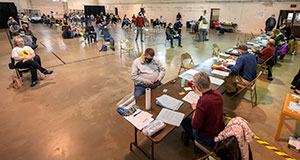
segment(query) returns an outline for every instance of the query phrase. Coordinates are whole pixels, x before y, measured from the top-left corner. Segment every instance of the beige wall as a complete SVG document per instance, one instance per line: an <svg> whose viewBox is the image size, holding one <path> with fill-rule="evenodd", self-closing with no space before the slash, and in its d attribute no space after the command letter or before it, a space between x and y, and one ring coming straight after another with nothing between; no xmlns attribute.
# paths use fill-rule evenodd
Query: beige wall
<svg viewBox="0 0 300 160"><path fill-rule="evenodd" d="M183 17L182 20L184 23L189 20L198 19L202 15L204 10L207 10L206 18L209 19L210 17L210 12L211 8L220 8L220 21L231 22L237 23L241 32L249 33L251 32L255 33L259 33L260 29L264 28L265 21L270 15L274 13L278 18L280 10L300 10L300 6L299 2L275 2L271 3L263 2L229 2L229 0L226 2L219 2L208 0L205 2L202 1L186 0L181 3L179 0L166 1L160 0L153 0L149 1L143 0L114 0L113 3L109 0L99 0L99 5L105 5L107 11L114 12L114 7L118 7L119 14L122 18L124 14L126 14L131 17L131 16L139 11L141 7L145 8L146 12L146 16L150 19L158 18L161 14L164 17L165 21L174 23L176 15L180 11ZM289 4L294 4L298 4L297 8L291 9Z"/></svg>

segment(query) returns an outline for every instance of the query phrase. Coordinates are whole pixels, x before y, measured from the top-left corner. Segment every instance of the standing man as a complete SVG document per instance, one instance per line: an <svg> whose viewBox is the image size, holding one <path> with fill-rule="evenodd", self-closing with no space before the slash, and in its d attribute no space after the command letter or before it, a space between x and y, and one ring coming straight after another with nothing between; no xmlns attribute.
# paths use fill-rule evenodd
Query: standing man
<svg viewBox="0 0 300 160"><path fill-rule="evenodd" d="M265 33L272 31L276 24L275 14L271 14L273 15L267 19L265 23L266 27L265 31L267 32Z"/></svg>
<svg viewBox="0 0 300 160"><path fill-rule="evenodd" d="M192 104L191 108L195 111L193 114L192 118L188 117L183 120L181 124L184 130L182 134L183 139L186 146L188 145L190 139L195 140L199 143L208 146L214 146L215 142L214 141L214 137L218 135L224 128L225 125L223 119L223 101L222 96L219 91L210 89L210 80L208 76L205 72L199 72L193 76L193 82L194 84L192 88L197 93L201 95L201 96L196 104Z"/></svg>
<svg viewBox="0 0 300 160"><path fill-rule="evenodd" d="M135 84L134 95L136 99L140 96L145 94L145 89L148 88L154 89L160 85L161 85L161 80L164 78L165 74L165 68L159 60L155 57L155 53L153 49L151 48L147 48L142 56L134 60L134 61L131 68L131 78L134 82Z"/></svg>
<svg viewBox="0 0 300 160"><path fill-rule="evenodd" d="M179 11L176 17L176 20L181 21L182 16L181 15Z"/></svg>
<svg viewBox="0 0 300 160"><path fill-rule="evenodd" d="M140 11L136 19L136 24L135 24L137 28L137 29L136 42L140 33L141 41L141 42L145 42L143 40L143 27L145 27L144 18L143 19L142 15Z"/></svg>
<svg viewBox="0 0 300 160"><path fill-rule="evenodd" d="M230 58L236 61L236 65L229 65L225 60L223 63L224 67L225 66L233 72L233 74L232 74L226 78L225 79L225 87L227 90L227 94L231 96L235 94L237 91L236 85L237 83L244 84L244 85L249 83L256 78L257 68L257 66L256 57L248 52L248 47L245 45L241 45L237 48L240 56L237 59L233 57Z"/></svg>

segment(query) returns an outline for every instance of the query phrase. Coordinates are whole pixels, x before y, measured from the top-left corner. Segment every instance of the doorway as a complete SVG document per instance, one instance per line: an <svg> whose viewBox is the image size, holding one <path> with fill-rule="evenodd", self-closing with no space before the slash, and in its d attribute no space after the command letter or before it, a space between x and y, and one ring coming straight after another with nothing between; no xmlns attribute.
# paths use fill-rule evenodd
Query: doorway
<svg viewBox="0 0 300 160"><path fill-rule="evenodd" d="M219 21L220 9L218 8L213 8L211 9L210 22L210 28L213 29L214 29L214 23L215 21Z"/></svg>
<svg viewBox="0 0 300 160"><path fill-rule="evenodd" d="M293 33L296 37L300 37L300 10L280 10L280 14L278 18L277 27L278 29L282 24L284 19L287 19L288 23L292 24L291 25L291 29L292 35Z"/></svg>

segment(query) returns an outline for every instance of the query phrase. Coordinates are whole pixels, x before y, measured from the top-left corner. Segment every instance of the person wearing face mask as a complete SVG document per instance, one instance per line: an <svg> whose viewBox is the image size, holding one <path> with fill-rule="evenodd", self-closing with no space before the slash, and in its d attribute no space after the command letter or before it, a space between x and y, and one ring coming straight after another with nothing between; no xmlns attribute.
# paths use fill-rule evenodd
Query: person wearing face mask
<svg viewBox="0 0 300 160"><path fill-rule="evenodd" d="M166 39L169 40L170 40L171 46L171 48L175 48L174 47L173 43L174 39L178 39L178 46L181 47L182 47L181 42L181 35L177 34L172 25L172 23L169 23L166 30Z"/></svg>
<svg viewBox="0 0 300 160"><path fill-rule="evenodd" d="M237 59L233 57L230 58L236 61L236 65L230 65L225 61L223 61L223 65L225 66L232 71L231 75L225 78L225 87L227 90L227 94L231 96L235 94L237 92L236 83L247 84L256 78L257 68L257 66L256 57L248 52L248 47L245 45L241 45L237 48L240 56Z"/></svg>
<svg viewBox="0 0 300 160"><path fill-rule="evenodd" d="M33 43L32 38L33 37L28 36L25 34L25 30L24 29L20 29L19 31L19 35L23 40L25 44L25 46L29 46L33 49L36 49L38 46L37 45Z"/></svg>
<svg viewBox="0 0 300 160"><path fill-rule="evenodd" d="M192 104L191 106L194 112L192 117L188 117L183 120L181 124L184 130L182 133L182 137L186 146L188 145L190 140L194 141L195 139L199 143L208 146L213 147L215 143L213 138L218 135L224 128L225 124L223 120L223 101L222 96L220 92L216 90L212 90L210 87L210 80L208 76L205 72L199 72L193 76L193 85L192 87L195 92L201 96L196 104Z"/></svg>
<svg viewBox="0 0 300 160"><path fill-rule="evenodd" d="M154 50L151 48L147 48L142 56L134 60L134 61L131 67L131 78L134 82L135 86L134 93L135 98L137 98L140 96L145 94L145 89L148 88L154 89L160 85L161 85L161 80L164 78L166 69L165 68L161 62L155 56Z"/></svg>
<svg viewBox="0 0 300 160"><path fill-rule="evenodd" d="M266 27L265 29L266 33L267 33L273 30L276 24L275 14L271 14L273 15L267 19L265 23Z"/></svg>
<svg viewBox="0 0 300 160"><path fill-rule="evenodd" d="M44 68L36 61L33 59L37 56L36 55L30 46L25 46L24 41L22 37L19 36L13 40L15 44L17 46L13 48L12 53L12 58L14 59L15 63L16 64L14 64L16 68L28 68L30 69L32 82L31 87L35 86L38 82L37 73L37 69L41 71L40 72L46 75L47 74L52 74L53 72L54 71L49 71Z"/></svg>

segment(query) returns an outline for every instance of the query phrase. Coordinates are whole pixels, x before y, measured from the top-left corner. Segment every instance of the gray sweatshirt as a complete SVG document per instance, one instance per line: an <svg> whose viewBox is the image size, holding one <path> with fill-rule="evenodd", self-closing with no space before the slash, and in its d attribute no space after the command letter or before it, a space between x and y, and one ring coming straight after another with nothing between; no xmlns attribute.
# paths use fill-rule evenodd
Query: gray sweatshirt
<svg viewBox="0 0 300 160"><path fill-rule="evenodd" d="M153 59L151 63L145 63L140 56L139 58L135 59L132 65L131 70L131 79L134 81L135 85L140 85L147 86L147 81L149 80L153 80L151 81L155 82L157 77L159 77L161 81L164 78L165 74L165 68L159 60L155 57Z"/></svg>

